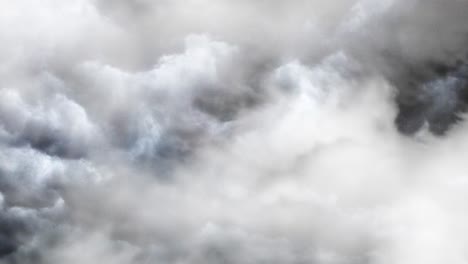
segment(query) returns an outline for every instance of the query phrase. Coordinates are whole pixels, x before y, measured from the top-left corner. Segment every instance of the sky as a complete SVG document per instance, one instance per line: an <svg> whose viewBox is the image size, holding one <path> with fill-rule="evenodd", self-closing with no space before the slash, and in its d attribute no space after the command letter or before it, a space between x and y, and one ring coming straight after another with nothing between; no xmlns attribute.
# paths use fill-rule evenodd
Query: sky
<svg viewBox="0 0 468 264"><path fill-rule="evenodd" d="M359 264L468 263L468 249L468 125L465 120L468 98L468 1L461 0L41 0L0 0L0 263L11 264L98 264L157 263L192 264Z"/></svg>

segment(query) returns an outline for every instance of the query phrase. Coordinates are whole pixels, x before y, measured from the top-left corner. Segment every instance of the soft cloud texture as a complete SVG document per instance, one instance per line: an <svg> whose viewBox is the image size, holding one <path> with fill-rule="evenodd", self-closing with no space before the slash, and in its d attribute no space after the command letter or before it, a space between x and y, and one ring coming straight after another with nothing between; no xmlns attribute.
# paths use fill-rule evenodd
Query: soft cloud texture
<svg viewBox="0 0 468 264"><path fill-rule="evenodd" d="M21 0L0 2L0 78L0 263L253 263L307 263L330 264L353 263L465 263L468 259L468 211L465 205L468 180L465 157L468 152L464 114L467 98L466 37L468 32L467 3L460 1L383 0L283 1L174 0L96 1Z"/></svg>

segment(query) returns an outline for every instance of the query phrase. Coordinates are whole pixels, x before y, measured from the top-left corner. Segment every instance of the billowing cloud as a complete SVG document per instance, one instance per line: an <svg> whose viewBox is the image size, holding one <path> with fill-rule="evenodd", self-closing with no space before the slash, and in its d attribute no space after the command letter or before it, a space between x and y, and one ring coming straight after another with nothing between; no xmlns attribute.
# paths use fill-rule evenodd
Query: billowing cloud
<svg viewBox="0 0 468 264"><path fill-rule="evenodd" d="M467 168L464 158L468 153L466 130L467 65L468 4L462 1L409 0L257 1L200 0L114 1L92 0L67 1L41 0L0 1L0 206L0 263L205 263L307 263L330 264L353 263L464 263L468 261Z"/></svg>

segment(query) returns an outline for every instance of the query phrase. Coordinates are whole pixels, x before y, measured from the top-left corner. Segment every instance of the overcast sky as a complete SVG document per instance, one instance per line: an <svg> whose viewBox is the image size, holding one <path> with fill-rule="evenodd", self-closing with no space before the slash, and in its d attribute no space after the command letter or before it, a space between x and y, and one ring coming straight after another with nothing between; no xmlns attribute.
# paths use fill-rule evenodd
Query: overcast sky
<svg viewBox="0 0 468 264"><path fill-rule="evenodd" d="M11 264L138 264L161 263L188 264L413 264L468 263L468 125L464 120L468 99L468 1L461 0L49 0L0 0L0 263Z"/></svg>

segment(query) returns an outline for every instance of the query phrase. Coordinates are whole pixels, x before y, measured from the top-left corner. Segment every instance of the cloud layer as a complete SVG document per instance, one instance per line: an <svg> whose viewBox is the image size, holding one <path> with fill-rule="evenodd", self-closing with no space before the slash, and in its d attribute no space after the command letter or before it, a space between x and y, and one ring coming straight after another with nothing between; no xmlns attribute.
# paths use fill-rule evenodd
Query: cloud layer
<svg viewBox="0 0 468 264"><path fill-rule="evenodd" d="M201 0L113 1L97 0L57 1L0 1L0 258L0 263L182 263L186 264L229 263L307 263L330 264L353 263L393 264L398 263L465 263L468 259L467 168L464 158L468 153L467 126L463 119L467 98L468 4L463 1L410 0L256 1Z"/></svg>

